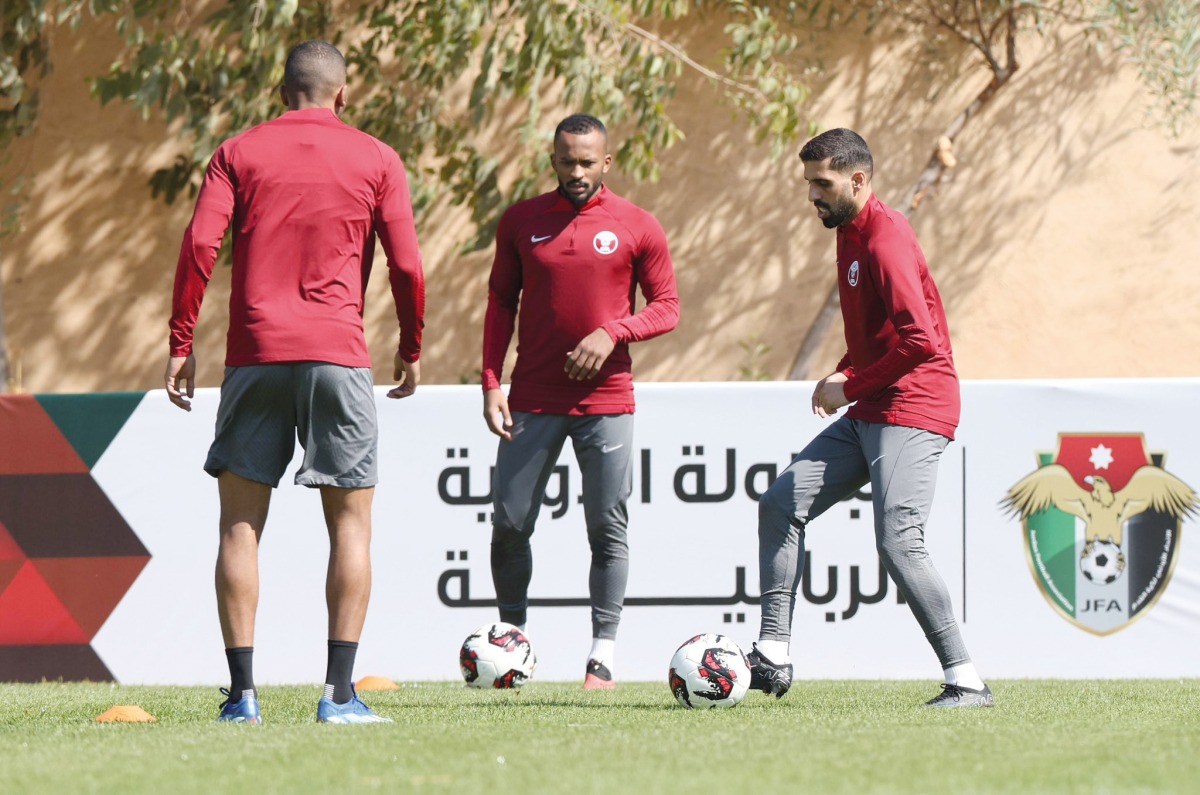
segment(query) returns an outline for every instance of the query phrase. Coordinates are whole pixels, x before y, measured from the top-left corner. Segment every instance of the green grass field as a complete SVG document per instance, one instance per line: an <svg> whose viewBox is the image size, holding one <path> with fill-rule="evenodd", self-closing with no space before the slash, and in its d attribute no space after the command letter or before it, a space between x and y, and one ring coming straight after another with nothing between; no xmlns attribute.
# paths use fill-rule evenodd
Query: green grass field
<svg viewBox="0 0 1200 795"><path fill-rule="evenodd" d="M479 691L448 683L417 684L362 695L378 712L396 720L392 725L328 726L314 723L318 686L263 687L259 695L266 723L260 727L213 723L220 697L214 688L139 687L98 684L0 685L0 793L120 793L299 792L658 793L1192 793L1200 792L1200 680L1148 681L992 681L998 704L994 709L929 710L916 707L937 689L928 682L798 682L780 702L755 692L734 710L690 711L677 707L664 683L622 683L616 692L584 692L578 684L532 682L521 691ZM153 724L97 724L94 717L115 704L137 704L159 719Z"/></svg>

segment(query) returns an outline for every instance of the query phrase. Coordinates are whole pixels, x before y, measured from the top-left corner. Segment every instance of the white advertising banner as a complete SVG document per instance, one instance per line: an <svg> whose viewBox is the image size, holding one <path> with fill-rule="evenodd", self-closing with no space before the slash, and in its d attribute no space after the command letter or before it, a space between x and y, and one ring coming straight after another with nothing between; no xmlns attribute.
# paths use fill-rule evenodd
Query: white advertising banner
<svg viewBox="0 0 1200 795"><path fill-rule="evenodd" d="M986 677L1171 677L1200 675L1200 550L1190 537L1196 524L1169 495L1200 486L1200 431L1185 420L1200 401L1200 380L966 382L960 435L943 456L926 544L951 593L973 659ZM702 631L729 634L747 650L758 632L757 497L789 459L828 423L809 413L809 383L639 384L630 519L630 580L618 642L617 677L627 680L665 680L669 659L679 643ZM381 481L374 503L373 593L355 672L406 680L455 679L459 646L471 629L497 619L490 573L490 472L498 442L483 425L479 388L427 386L400 403L376 390L381 430ZM201 389L189 414L171 406L162 392L148 392L90 472L150 554L150 560L90 644L117 681L134 684L223 683L226 671L213 588L218 512L216 484L201 468L214 425L219 392ZM875 554L869 485L810 524L807 563L793 626L792 650L798 678L938 678L938 662ZM324 675L326 630L324 580L328 547L318 493L290 484L290 473L275 493L263 539L255 669L260 684L316 682ZM592 635L587 600L588 554L577 464L567 444L549 487L533 541L534 568L527 633L538 656L537 680L582 680Z"/></svg>

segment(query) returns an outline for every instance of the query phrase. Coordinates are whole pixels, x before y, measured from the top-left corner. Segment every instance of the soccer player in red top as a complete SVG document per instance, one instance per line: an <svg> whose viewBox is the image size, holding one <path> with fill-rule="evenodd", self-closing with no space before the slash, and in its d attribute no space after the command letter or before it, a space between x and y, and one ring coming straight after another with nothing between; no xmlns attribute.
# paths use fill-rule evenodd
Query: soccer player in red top
<svg viewBox="0 0 1200 795"><path fill-rule="evenodd" d="M804 568L804 540L808 524L833 505L870 482L873 501L876 544L882 562L912 610L942 666L945 679L942 692L925 705L932 707L992 706L992 694L970 661L946 586L927 555L923 533L933 499L938 459L952 438L959 420L960 397L945 313L923 253L908 220L875 197L872 190L873 158L865 140L849 129L832 129L810 140L800 151L809 198L826 228L836 229L838 283L848 351L834 372L817 383L811 401L813 413L827 419L849 404L849 410L816 438L785 469L759 501L759 538L761 609L760 639L750 653L752 687L781 697L790 687L792 675L789 644L796 593Z"/></svg>
<svg viewBox="0 0 1200 795"><path fill-rule="evenodd" d="M292 457L296 438L305 450L295 483L319 489L331 545L326 587L329 626L326 686L318 705L318 721L337 724L383 722L354 694L352 670L370 592L371 507L377 476L377 424L371 367L363 330L363 299L378 236L386 255L400 331L394 378L404 380L388 396L404 398L417 389L424 308L424 281L405 169L394 149L338 120L346 104L346 66L340 51L323 41L306 41L289 53L281 93L288 112L224 142L211 159L180 253L175 280L165 384L170 401L188 411L194 391L193 329L225 232L232 225L233 264L226 366L214 439L204 469L218 479L221 508L216 579L218 610L232 681L218 721L260 723L261 716L251 667L258 592L258 548L272 494Z"/></svg>
<svg viewBox="0 0 1200 795"><path fill-rule="evenodd" d="M597 118L579 113L562 120L555 132L551 161L558 179L558 189L508 208L498 226L483 338L484 417L490 430L501 438L494 472L491 565L501 620L524 628L532 566L530 541L546 487L566 438L571 438L583 480L583 502L591 555L589 586L594 640L585 671L585 689L614 688L615 640L628 577L627 500L631 487L634 400L629 345L673 330L679 318L678 296L672 262L664 232L655 218L602 185L611 163L605 126ZM501 389L502 368L515 327L518 332L518 353L508 396ZM634 313L638 288L647 302L641 311Z"/></svg>

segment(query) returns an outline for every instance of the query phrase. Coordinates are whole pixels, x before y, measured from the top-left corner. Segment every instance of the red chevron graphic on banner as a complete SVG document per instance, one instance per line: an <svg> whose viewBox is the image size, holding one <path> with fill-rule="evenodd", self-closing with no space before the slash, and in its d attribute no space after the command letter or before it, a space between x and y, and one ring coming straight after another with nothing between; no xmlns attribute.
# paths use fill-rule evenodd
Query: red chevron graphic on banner
<svg viewBox="0 0 1200 795"><path fill-rule="evenodd" d="M130 557L43 558L31 561L84 632L89 642L104 623L148 562L148 556Z"/></svg>
<svg viewBox="0 0 1200 795"><path fill-rule="evenodd" d="M0 474L87 473L89 470L78 454L32 395L6 395L0 402L0 437L4 442L0 447Z"/></svg>
<svg viewBox="0 0 1200 795"><path fill-rule="evenodd" d="M26 562L0 597L0 645L86 644L90 640L62 602L31 562Z"/></svg>

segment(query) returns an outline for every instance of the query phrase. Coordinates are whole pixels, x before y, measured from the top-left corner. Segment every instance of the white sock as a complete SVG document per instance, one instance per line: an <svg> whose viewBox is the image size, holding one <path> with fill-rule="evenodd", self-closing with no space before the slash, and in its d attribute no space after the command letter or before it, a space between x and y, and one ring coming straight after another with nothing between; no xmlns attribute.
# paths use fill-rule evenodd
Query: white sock
<svg viewBox="0 0 1200 795"><path fill-rule="evenodd" d="M974 690L982 690L985 686L973 663L970 662L944 669L945 683L952 685L956 685Z"/></svg>
<svg viewBox="0 0 1200 795"><path fill-rule="evenodd" d="M789 642L765 639L760 639L756 644L759 651L772 663L778 665L790 664Z"/></svg>
<svg viewBox="0 0 1200 795"><path fill-rule="evenodd" d="M615 657L615 640L607 639L594 638L589 656L589 660L594 660L604 665L611 673L614 671Z"/></svg>

